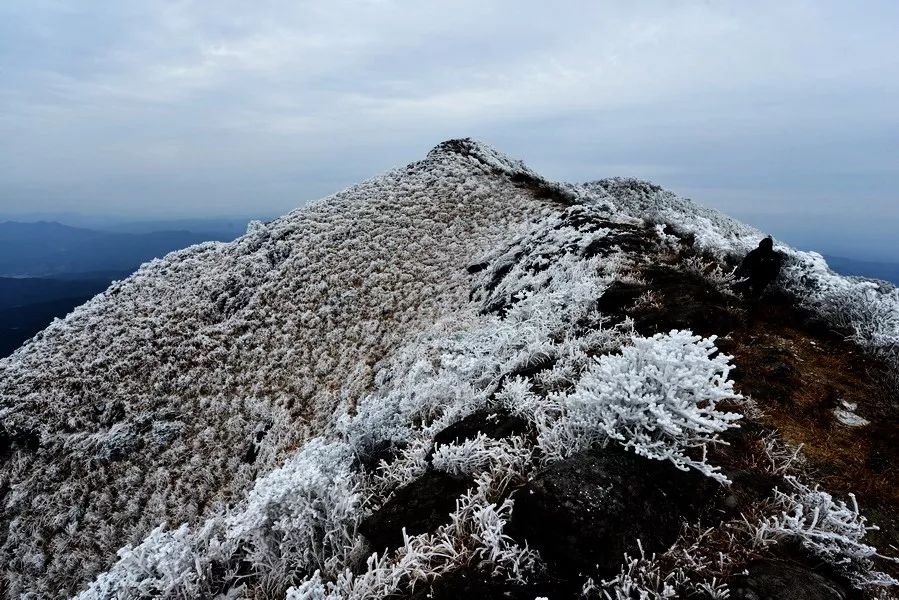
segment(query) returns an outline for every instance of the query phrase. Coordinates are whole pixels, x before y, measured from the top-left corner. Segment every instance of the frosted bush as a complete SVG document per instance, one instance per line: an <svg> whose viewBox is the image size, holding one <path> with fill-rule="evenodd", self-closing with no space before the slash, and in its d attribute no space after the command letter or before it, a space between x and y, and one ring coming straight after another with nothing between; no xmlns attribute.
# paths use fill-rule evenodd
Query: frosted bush
<svg viewBox="0 0 899 600"><path fill-rule="evenodd" d="M386 495L392 490L403 486L413 481L425 473L428 467L427 455L433 446L433 441L426 436L422 436L411 441L400 451L394 460L389 463L382 458L376 472L372 478L373 484L380 494Z"/></svg>
<svg viewBox="0 0 899 600"><path fill-rule="evenodd" d="M688 272L700 276L710 283L714 288L724 295L735 297L736 295L733 288L734 284L738 281L735 275L736 268L728 270L722 268L720 264L712 260L706 260L698 256L692 256L681 262L681 267Z"/></svg>
<svg viewBox="0 0 899 600"><path fill-rule="evenodd" d="M516 544L503 532L513 505L509 499L498 506L488 501L482 489L471 491L460 498L448 524L433 532L410 537L404 533L404 545L391 555L382 557L374 553L368 560L366 570L357 576L347 571L334 581L324 583L320 573L316 572L297 586L288 591L287 600L378 600L431 581L466 565L479 564L491 568L490 575L520 582L536 565L536 555L531 551Z"/></svg>
<svg viewBox="0 0 899 600"><path fill-rule="evenodd" d="M597 583L593 578L588 578L582 588L582 597L592 600L669 600L679 598L699 596L711 600L728 600L729 590L726 584L718 582L715 578L694 582L682 568L665 569L655 555L647 558L638 539L640 557L625 555L620 573L614 577Z"/></svg>
<svg viewBox="0 0 899 600"><path fill-rule="evenodd" d="M861 515L854 495L850 494L851 505L835 499L827 492L803 484L791 476L787 478L793 489L788 492L775 490L775 498L782 509L781 513L760 523L756 533L757 541L762 544L786 538L798 540L803 547L822 559L845 572L858 586L878 586L899 585L895 579L883 573L873 570L873 559L879 556L888 560L897 560L879 555L874 547L864 543L863 540L869 531L876 528L866 525L866 518Z"/></svg>
<svg viewBox="0 0 899 600"><path fill-rule="evenodd" d="M157 527L139 546L121 549L118 562L94 581L78 598L84 600L147 595L153 596L187 598L203 596L216 581L211 578L214 565L232 573L241 562L248 562L264 587L283 590L296 574L318 569L335 573L358 548L359 541L354 532L360 515L359 477L351 470L352 454L348 446L315 438L280 468L260 479L241 506L229 514L212 517L195 530L183 524L172 532Z"/></svg>
<svg viewBox="0 0 899 600"><path fill-rule="evenodd" d="M506 469L529 462L530 452L526 445L525 439L520 436L512 436L498 440L489 437L480 432L473 438L464 440L460 442L438 445L431 460L434 468L455 475L474 476L501 468Z"/></svg>
<svg viewBox="0 0 899 600"><path fill-rule="evenodd" d="M114 597L153 597L157 596L196 597L201 592L199 582L203 574L203 568L196 563L196 552L195 541L186 523L173 531L166 531L164 523L152 531L138 547L126 546L117 552L119 559L113 569L103 574L91 584L90 588L77 597L81 600L101 600Z"/></svg>
<svg viewBox="0 0 899 600"><path fill-rule="evenodd" d="M675 330L667 334L657 334L651 337L632 336L632 345L623 347L620 354L599 356L568 394L551 394L543 399L531 393L526 382L519 380L512 382L500 397L500 401L532 419L538 430L538 444L548 460L559 460L589 446L615 441L648 458L669 461L681 470L692 468L719 481L728 480L705 460L708 444L723 443L718 434L735 426L741 415L719 409L719 403L740 401L729 378L731 357L719 353L712 338L703 338L686 331ZM693 451L699 451L699 457L692 456Z"/></svg>
<svg viewBox="0 0 899 600"><path fill-rule="evenodd" d="M352 467L353 454L346 444L318 439L310 440L293 460L289 460L283 467L260 479L248 495L246 509L226 519L226 542L241 549L245 559L258 566L257 570L275 581L290 581L291 573L304 572L316 568L329 572L344 564L356 545L355 530L360 514L361 495L359 489L362 480Z"/></svg>
<svg viewBox="0 0 899 600"><path fill-rule="evenodd" d="M837 275L828 268L823 258L818 253L791 251L781 279L782 285L805 305L818 313L838 328L850 332L853 339L861 346L874 353L895 359L899 356L899 289L889 283Z"/></svg>
<svg viewBox="0 0 899 600"><path fill-rule="evenodd" d="M531 466L533 452L523 436L512 436L498 440L492 439L479 432L473 439L466 439L460 443L446 444L437 447L432 458L432 464L435 469L454 475L477 477L487 474L491 492L495 495L500 495L514 478L523 478Z"/></svg>
<svg viewBox="0 0 899 600"><path fill-rule="evenodd" d="M614 578L597 583L592 578L588 578L583 587L582 594L583 598L602 600L671 600L680 597L680 587L684 581L684 576L679 572L663 573L660 567L653 559L637 558L626 556L622 571Z"/></svg>
<svg viewBox="0 0 899 600"><path fill-rule="evenodd" d="M632 346L624 347L620 355L606 355L597 359L597 365L586 373L569 399L569 418L575 428L592 427L640 454L651 458L670 461L679 468L694 467L712 477L724 479L704 462L687 457L687 450L700 449L704 453L708 443L721 443L718 434L733 426L740 414L718 410L719 402L738 400L729 376L731 357L718 352L713 337L707 338L676 330L666 335L657 334L650 338L634 337Z"/></svg>

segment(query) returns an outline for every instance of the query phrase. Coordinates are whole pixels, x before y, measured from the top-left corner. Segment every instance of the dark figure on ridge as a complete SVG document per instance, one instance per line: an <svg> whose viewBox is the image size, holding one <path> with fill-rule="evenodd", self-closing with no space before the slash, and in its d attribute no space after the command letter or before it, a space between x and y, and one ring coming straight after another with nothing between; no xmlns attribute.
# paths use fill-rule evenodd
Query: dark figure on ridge
<svg viewBox="0 0 899 600"><path fill-rule="evenodd" d="M770 236L761 240L757 248L748 253L736 271L735 276L739 279L746 279L737 284L735 288L753 298L759 298L767 286L776 279L780 271L784 258L782 253L773 249L773 240Z"/></svg>

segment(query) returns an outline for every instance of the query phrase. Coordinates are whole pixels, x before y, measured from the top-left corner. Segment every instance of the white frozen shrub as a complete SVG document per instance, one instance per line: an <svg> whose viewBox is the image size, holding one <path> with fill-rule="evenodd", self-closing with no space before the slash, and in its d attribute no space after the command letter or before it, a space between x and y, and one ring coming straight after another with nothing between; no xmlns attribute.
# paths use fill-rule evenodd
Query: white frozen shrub
<svg viewBox="0 0 899 600"><path fill-rule="evenodd" d="M536 556L533 552L514 543L503 531L512 508L512 502L508 499L498 506L488 501L482 489L472 491L458 499L456 511L450 515L450 522L431 533L410 537L405 535L404 545L391 555L381 557L376 553L369 558L366 571L355 577L348 570L333 582L324 583L318 571L287 593L287 600L378 600L432 580L471 563L491 566L493 576L504 577L512 581L523 581L524 574L534 569Z"/></svg>
<svg viewBox="0 0 899 600"><path fill-rule="evenodd" d="M433 445L432 440L425 437L420 437L414 439L400 451L397 457L389 463L382 459L373 478L373 483L380 493L386 495L392 490L403 486L413 481L422 475L428 467L427 456Z"/></svg>
<svg viewBox="0 0 899 600"><path fill-rule="evenodd" d="M822 256L813 252L790 251L781 280L784 287L800 299L803 304L817 312L838 328L849 331L854 341L864 348L874 353L895 359L899 356L899 290L891 284L855 277L846 277L835 274L827 266Z"/></svg>
<svg viewBox="0 0 899 600"><path fill-rule="evenodd" d="M84 592L77 597L81 600L101 600L106 598L121 597L127 589L127 595L134 597L172 596L189 598L198 596L200 592L199 582L203 573L196 563L196 548L188 526L184 524L175 530L166 531L164 525L153 530L141 544L134 548L127 546L118 551L119 560L113 569L103 574Z"/></svg>
<svg viewBox="0 0 899 600"><path fill-rule="evenodd" d="M208 590L213 564L231 568L241 561L248 561L265 587L283 590L294 575L316 569L336 573L359 548L355 530L360 515L359 476L351 470L352 454L347 445L314 438L282 466L259 480L240 507L228 514L212 517L194 531L186 523L171 532L158 527L138 546L119 550L119 560L111 569L99 576L79 598L85 600L146 595L180 598L202 597Z"/></svg>
<svg viewBox="0 0 899 600"><path fill-rule="evenodd" d="M806 549L832 565L841 569L859 586L899 585L897 581L888 575L873 570L873 559L878 556L877 549L863 542L867 532L873 528L867 525L865 517L861 515L854 495L850 494L851 506L840 500L835 500L830 494L815 487L810 487L791 477L787 477L793 489L788 492L775 490L775 497L782 510L780 514L773 516L759 524L756 534L757 541L761 544L786 538L795 539Z"/></svg>
<svg viewBox="0 0 899 600"><path fill-rule="evenodd" d="M500 495L514 478L523 478L530 468L533 452L523 436L511 436L496 441L479 432L474 439L468 439L456 444L445 444L437 447L432 458L433 467L437 470L446 472L453 475L464 475L478 478L484 474L489 475L486 479L493 495Z"/></svg>
<svg viewBox="0 0 899 600"><path fill-rule="evenodd" d="M569 394L551 394L546 398L539 398L528 390L526 381L517 380L507 387L500 399L506 406L517 407L519 414L527 414L537 426L540 448L549 460L558 460L592 445L604 445L611 439L647 458L669 461L682 470L693 468L719 481L728 480L704 459L708 444L723 443L718 434L736 425L741 415L719 409L719 403L740 401L729 378L731 357L718 352L713 338L703 338L686 331L675 330L667 334L657 334L651 337L632 336L631 345L623 347L620 353L601 356L583 374ZM699 459L689 455L694 449L700 452Z"/></svg>
<svg viewBox="0 0 899 600"><path fill-rule="evenodd" d="M356 545L355 530L360 514L361 495L359 489L362 480L352 467L353 456L347 444L329 442L316 438L307 443L299 453L281 468L259 480L246 498L247 508L225 520L226 542L241 548L245 558L258 567L262 574L276 581L290 581L291 573L304 572L316 568L331 572L344 564Z"/></svg>
<svg viewBox="0 0 899 600"><path fill-rule="evenodd" d="M586 598L595 598L599 600L672 600L680 597L678 586L682 581L678 573L663 573L655 562L651 560L626 557L622 572L613 579L603 581L599 584L595 583L592 579L588 579L582 589L582 595Z"/></svg>
<svg viewBox="0 0 899 600"><path fill-rule="evenodd" d="M474 438L455 443L438 445L431 460L435 469L455 475L464 475L475 476L501 468L513 468L513 465L522 465L530 462L530 452L523 437L513 436L497 440L489 437L479 432Z"/></svg>
<svg viewBox="0 0 899 600"><path fill-rule="evenodd" d="M738 280L735 275L736 267L729 270L723 269L716 261L710 260L706 260L699 256L695 255L689 257L682 261L680 266L686 271L702 277L723 294L734 297L737 295L732 288Z"/></svg>
<svg viewBox="0 0 899 600"><path fill-rule="evenodd" d="M729 376L731 357L718 352L713 339L675 330L667 334L657 334L650 338L637 337L617 355L606 355L597 359L597 364L585 374L567 401L567 425L589 439L592 431L597 431L648 458L667 460L682 470L691 467L724 482L724 477L704 461L705 451L709 443L720 443L719 434L732 426L741 418L739 414L718 410L720 402L739 400ZM702 459L691 458L686 452L695 449L702 450Z"/></svg>
<svg viewBox="0 0 899 600"><path fill-rule="evenodd" d="M690 592L700 592L702 596L711 600L726 600L729 596L729 590L726 585L714 579L692 582L685 571L678 568L667 570L662 567L655 555L647 558L638 539L640 558L625 555L620 574L612 578L598 583L592 578L587 579L582 588L582 595L585 599L608 600L669 600L686 597Z"/></svg>
<svg viewBox="0 0 899 600"><path fill-rule="evenodd" d="M776 475L787 475L794 472L797 468L804 464L806 459L802 453L802 445L795 446L790 446L781 440L773 432L766 435L762 440L764 456L767 462L763 465L758 465L760 469Z"/></svg>

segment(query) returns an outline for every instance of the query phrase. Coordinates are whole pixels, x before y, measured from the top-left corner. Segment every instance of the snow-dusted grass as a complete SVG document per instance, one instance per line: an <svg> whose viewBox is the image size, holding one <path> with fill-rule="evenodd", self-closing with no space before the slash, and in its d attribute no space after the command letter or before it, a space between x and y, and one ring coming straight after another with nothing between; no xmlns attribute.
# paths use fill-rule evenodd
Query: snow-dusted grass
<svg viewBox="0 0 899 600"><path fill-rule="evenodd" d="M277 597L295 579L315 568L336 575L359 549L361 542L354 533L361 514L361 477L352 467L353 456L348 446L315 438L280 468L259 479L242 505L226 514L215 515L195 528L184 524L172 531L159 526L138 545L118 550L119 560L78 596L83 600L117 597L152 596L191 598L206 596L215 585L233 578L233 585L239 584L241 563L252 566L251 572L242 574L242 578L255 577L257 586Z"/></svg>
<svg viewBox="0 0 899 600"><path fill-rule="evenodd" d="M899 364L899 290L891 284L854 277L846 277L835 274L827 267L823 257L815 253L806 253L793 251L785 266L781 281L783 286L802 301L805 305L819 313L839 330L850 332L852 339L862 347L875 354Z"/></svg>
<svg viewBox="0 0 899 600"><path fill-rule="evenodd" d="M471 565L481 565L492 577L504 577L512 581L523 582L525 574L533 570L537 557L533 552L514 543L503 531L514 504L508 499L498 506L488 501L481 490L475 490L461 497L457 502L457 508L450 516L450 522L431 533L411 537L404 534L404 545L394 553L384 557L374 554L368 559L365 570L356 577L348 570L334 581L324 581L318 571L287 593L286 600L378 600L429 583L454 570Z"/></svg>
<svg viewBox="0 0 899 600"><path fill-rule="evenodd" d="M522 478L530 469L533 458L533 450L522 436L511 436L498 441L479 433L472 439L467 439L458 444L447 444L438 446L433 454L432 464L435 469L455 475L463 475L477 478L486 474L493 495L498 496L504 492L511 481L517 478Z"/></svg>
<svg viewBox="0 0 899 600"><path fill-rule="evenodd" d="M693 582L685 571L679 568L667 569L654 556L646 557L640 545L640 557L625 556L620 573L612 578L597 582L588 577L582 589L582 596L586 599L611 600L671 600L684 597L685 593L698 594L709 600L726 600L730 597L727 585L715 579Z"/></svg>
<svg viewBox="0 0 899 600"><path fill-rule="evenodd" d="M828 268L823 257L819 253L800 251L780 243L776 249L787 255L779 285L801 304L813 310L841 330L847 331L860 346L899 365L899 289L889 283L839 275ZM737 262L757 245L764 233L712 209L704 207L647 182L628 178L613 178L585 184L585 188L611 202L620 210L631 217L641 217L649 222L669 227L679 235L693 238L695 250L712 255L723 261ZM726 277L726 272L715 277Z"/></svg>

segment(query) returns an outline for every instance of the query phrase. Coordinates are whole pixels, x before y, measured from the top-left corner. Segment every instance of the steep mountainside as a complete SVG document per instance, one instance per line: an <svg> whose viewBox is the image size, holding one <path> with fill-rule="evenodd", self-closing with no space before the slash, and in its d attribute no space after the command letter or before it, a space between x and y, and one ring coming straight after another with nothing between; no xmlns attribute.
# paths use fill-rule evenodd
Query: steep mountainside
<svg viewBox="0 0 899 600"><path fill-rule="evenodd" d="M250 230L235 242L201 244L153 262L57 322L0 364L0 563L6 564L0 589L7 597L188 597L316 599L406 597L801 597L777 587L795 579L822 598L882 594L896 569L884 555L896 547L895 447L899 295L894 287L832 274L819 256L781 247L787 261L780 280L759 303L732 292L734 261L757 243L760 232L644 182L614 178L580 185L550 183L517 162L469 139L440 144L424 159ZM857 489L866 515L883 529L874 531L849 493Z"/></svg>

